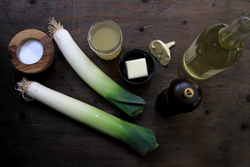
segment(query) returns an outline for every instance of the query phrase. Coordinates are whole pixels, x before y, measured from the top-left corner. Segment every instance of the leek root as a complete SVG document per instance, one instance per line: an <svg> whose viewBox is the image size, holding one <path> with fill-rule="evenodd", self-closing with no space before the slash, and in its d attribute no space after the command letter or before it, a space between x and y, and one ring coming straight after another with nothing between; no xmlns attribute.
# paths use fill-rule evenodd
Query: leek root
<svg viewBox="0 0 250 167"><path fill-rule="evenodd" d="M149 129L127 122L120 119L110 114L85 103L75 99L53 90L46 87L36 82L28 81L25 77L20 83L19 81L17 90L21 92L24 98L28 101L32 99L37 100L69 117L89 126L95 129L119 140L123 142L129 146L139 154L143 156L147 153L155 149L158 145L153 131Z"/></svg>

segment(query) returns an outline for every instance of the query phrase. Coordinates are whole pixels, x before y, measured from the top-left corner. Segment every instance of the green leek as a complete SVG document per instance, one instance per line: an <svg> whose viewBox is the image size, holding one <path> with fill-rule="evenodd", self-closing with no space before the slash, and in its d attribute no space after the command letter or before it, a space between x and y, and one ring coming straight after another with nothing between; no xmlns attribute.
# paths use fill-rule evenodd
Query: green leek
<svg viewBox="0 0 250 167"><path fill-rule="evenodd" d="M62 25L54 20L54 17L49 19L50 22L49 31L51 35L54 39L65 58L78 75L93 89L98 93L105 98L112 104L130 116L136 117L143 112L145 101L140 97L129 92L123 88L115 82L96 66L83 52L78 46L72 38L68 31L64 29Z"/></svg>
<svg viewBox="0 0 250 167"><path fill-rule="evenodd" d="M20 82L18 82L17 90L21 92L25 100L29 101L33 99L37 100L71 118L91 127L95 129L119 140L125 143L142 156L151 151L155 149L158 145L153 131L149 129L127 122L120 119L110 114L92 106L68 96L53 90L42 85L37 82L29 81L25 78Z"/></svg>

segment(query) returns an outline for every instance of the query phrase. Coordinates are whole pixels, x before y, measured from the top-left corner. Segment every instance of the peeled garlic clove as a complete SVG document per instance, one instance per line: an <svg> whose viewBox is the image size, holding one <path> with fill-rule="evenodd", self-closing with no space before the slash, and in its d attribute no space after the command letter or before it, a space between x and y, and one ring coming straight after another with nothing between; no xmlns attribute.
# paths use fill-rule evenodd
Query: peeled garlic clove
<svg viewBox="0 0 250 167"><path fill-rule="evenodd" d="M149 44L149 48L152 55L156 57L163 66L165 66L170 63L171 57L169 48L175 44L175 41L170 42L166 44L159 40L155 40L153 41Z"/></svg>

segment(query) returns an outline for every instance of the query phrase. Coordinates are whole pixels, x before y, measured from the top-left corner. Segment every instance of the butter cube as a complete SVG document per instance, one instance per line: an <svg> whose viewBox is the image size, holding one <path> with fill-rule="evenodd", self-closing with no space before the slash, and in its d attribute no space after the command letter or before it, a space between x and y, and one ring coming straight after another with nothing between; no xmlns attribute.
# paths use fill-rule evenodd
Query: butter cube
<svg viewBox="0 0 250 167"><path fill-rule="evenodd" d="M145 58L138 58L140 59L130 60L125 62L127 70L128 78L129 79L134 79L143 77L147 77L148 75L146 60Z"/></svg>

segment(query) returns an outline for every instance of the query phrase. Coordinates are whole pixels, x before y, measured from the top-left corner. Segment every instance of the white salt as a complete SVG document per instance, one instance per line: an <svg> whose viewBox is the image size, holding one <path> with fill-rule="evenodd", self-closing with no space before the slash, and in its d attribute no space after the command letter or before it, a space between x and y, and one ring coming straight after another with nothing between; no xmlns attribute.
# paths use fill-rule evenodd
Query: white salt
<svg viewBox="0 0 250 167"><path fill-rule="evenodd" d="M33 64L39 61L41 58L43 54L43 46L41 42L37 40L30 40L26 42L25 42L21 48L19 54L19 59L22 63L27 64Z"/></svg>

